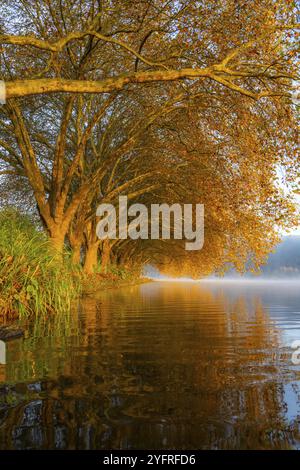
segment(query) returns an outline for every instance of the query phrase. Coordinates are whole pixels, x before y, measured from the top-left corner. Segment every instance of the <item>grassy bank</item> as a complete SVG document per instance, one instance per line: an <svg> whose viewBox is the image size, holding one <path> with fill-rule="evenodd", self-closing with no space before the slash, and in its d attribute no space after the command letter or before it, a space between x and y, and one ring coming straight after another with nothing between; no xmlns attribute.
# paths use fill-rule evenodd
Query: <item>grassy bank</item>
<svg viewBox="0 0 300 470"><path fill-rule="evenodd" d="M64 255L63 262L57 259L44 232L38 229L29 217L21 215L15 209L5 209L0 212L0 316L5 318L10 317L28 317L34 315L47 315L58 312L66 312L70 310L71 304L79 295L81 288L80 276L71 265L68 255Z"/></svg>
<svg viewBox="0 0 300 470"><path fill-rule="evenodd" d="M69 254L65 252L62 258L57 257L53 250L45 233L33 223L29 216L21 214L13 208L0 211L0 319L15 318L28 318L33 316L48 317L53 314L65 316L70 312L71 306L82 295L92 295L101 290L136 284L148 281L140 277L140 272L111 265L105 274L101 272L101 265L99 265L96 273L85 276L80 267L72 265Z"/></svg>

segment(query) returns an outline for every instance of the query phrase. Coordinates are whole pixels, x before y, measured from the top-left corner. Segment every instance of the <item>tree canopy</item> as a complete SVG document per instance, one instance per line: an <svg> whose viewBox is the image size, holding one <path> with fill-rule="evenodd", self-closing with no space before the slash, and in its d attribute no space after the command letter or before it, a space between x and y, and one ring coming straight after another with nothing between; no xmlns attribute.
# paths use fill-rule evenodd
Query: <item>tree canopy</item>
<svg viewBox="0 0 300 470"><path fill-rule="evenodd" d="M163 271L197 276L220 270L231 263L241 270L246 266L257 267L266 257L278 239L280 230L293 226L297 220L293 195L299 176L299 156L297 152L297 81L299 77L297 6L293 1L249 0L202 1L114 0L44 0L40 1L0 0L3 14L0 25L0 79L5 80L7 104L0 107L0 126L1 192L11 188L13 202L22 190L24 202L34 200L42 223L57 251L61 251L67 242L72 249L75 262L80 262L83 255L86 272L94 271L99 256L104 268L110 263L155 264ZM205 205L205 246L200 252L187 253L184 249L184 242L179 240L113 240L102 242L96 238L96 207L101 202L117 202L118 195L127 195L132 202L155 203L201 203Z"/></svg>

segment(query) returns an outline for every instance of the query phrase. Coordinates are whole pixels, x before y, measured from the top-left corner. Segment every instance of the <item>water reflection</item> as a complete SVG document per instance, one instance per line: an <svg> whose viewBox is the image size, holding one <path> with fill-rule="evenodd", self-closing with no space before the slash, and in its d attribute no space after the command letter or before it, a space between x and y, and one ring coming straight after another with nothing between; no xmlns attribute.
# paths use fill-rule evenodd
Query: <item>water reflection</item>
<svg viewBox="0 0 300 470"><path fill-rule="evenodd" d="M84 300L66 330L31 330L26 339L7 343L7 364L0 368L0 449L39 448L79 449L103 448L124 449L149 448L190 449L239 448L300 448L300 367L292 364L290 342L299 332L299 320L300 290L298 285L272 284L240 284L213 282L197 284L175 284L162 282L109 291Z"/></svg>

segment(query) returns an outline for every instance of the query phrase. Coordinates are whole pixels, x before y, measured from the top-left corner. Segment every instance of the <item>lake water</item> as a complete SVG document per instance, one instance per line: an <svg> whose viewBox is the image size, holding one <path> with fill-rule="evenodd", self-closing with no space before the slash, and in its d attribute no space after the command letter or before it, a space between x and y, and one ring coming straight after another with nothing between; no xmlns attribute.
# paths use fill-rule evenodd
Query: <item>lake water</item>
<svg viewBox="0 0 300 470"><path fill-rule="evenodd" d="M55 325L32 324L24 339L12 341L6 344L6 365L0 365L0 449L9 449L253 449L300 448L300 366L293 363L291 343L300 339L300 283L252 281L248 282L206 281L200 283L184 282L156 282L99 293L96 298L86 298L71 319L57 320Z"/></svg>

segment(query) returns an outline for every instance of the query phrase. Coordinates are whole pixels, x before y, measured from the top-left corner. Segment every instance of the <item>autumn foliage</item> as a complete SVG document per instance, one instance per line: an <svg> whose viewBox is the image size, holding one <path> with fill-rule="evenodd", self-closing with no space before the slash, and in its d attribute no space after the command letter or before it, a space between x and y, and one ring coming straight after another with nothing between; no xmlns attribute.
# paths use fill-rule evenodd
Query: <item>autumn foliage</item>
<svg viewBox="0 0 300 470"><path fill-rule="evenodd" d="M299 176L299 156L297 152L297 124L298 31L296 2L285 0L216 1L104 0L43 1L0 0L2 15L0 26L0 78L6 82L7 104L0 107L0 133L1 189L3 196L16 206L21 201L37 212L55 250L61 254L65 245L72 249L74 262L83 264L87 273L95 271L99 262L104 272L110 265L139 266L149 263L168 273L197 276L222 271L232 263L240 270L258 267L278 240L278 233L298 222L293 198ZM200 252L187 253L181 240L113 240L102 242L96 238L96 207L101 202L116 203L122 193L133 202L152 203L201 203L205 205L205 246Z"/></svg>

